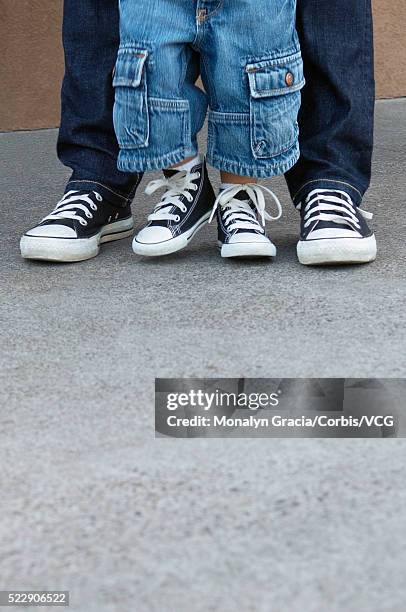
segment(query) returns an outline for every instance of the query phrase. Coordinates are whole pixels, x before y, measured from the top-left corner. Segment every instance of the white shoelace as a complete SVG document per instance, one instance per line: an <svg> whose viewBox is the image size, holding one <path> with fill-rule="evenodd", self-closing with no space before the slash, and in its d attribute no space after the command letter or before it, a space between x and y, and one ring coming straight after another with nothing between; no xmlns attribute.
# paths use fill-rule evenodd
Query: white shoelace
<svg viewBox="0 0 406 612"><path fill-rule="evenodd" d="M91 219L93 216L92 211L97 211L97 204L88 196L91 194L81 194L76 190L71 190L65 194L61 200L57 204L53 211L40 222L45 222L43 221L65 219L78 220L81 225L85 226L89 223L82 216L77 214L80 210L83 212L86 218ZM95 195L97 201L101 202L103 199L101 195L95 191L91 192Z"/></svg>
<svg viewBox="0 0 406 612"><path fill-rule="evenodd" d="M305 206L304 211L304 227L306 228L313 223L316 222L315 228L319 221L326 221L348 226L355 231L360 230L360 225L355 212L355 206L350 196L345 191L322 189L314 189L307 197L304 203ZM373 219L373 214L358 208L359 211L364 218L368 220Z"/></svg>
<svg viewBox="0 0 406 612"><path fill-rule="evenodd" d="M148 221L180 221L180 217L172 211L173 207L178 208L184 213L188 210L186 206L179 198L185 197L189 203L193 202L194 196L188 191L198 191L198 186L193 181L201 177L199 172L192 173L182 171L171 177L151 181L146 187L145 192L148 196L163 188L167 190L166 191L160 202L155 206L153 211L148 217Z"/></svg>
<svg viewBox="0 0 406 612"><path fill-rule="evenodd" d="M282 214L282 209L280 201L274 193L265 186L253 183L229 187L221 191L215 201L209 221L210 223L213 219L218 207L224 211L223 216L225 226L228 231L241 229L254 230L264 233L264 229L266 220L277 220L281 218ZM277 206L278 213L276 217L271 216L265 209L266 202L265 198L265 194L269 194ZM249 200L239 200L234 197L242 191L246 192ZM262 228L255 213L256 211L262 223Z"/></svg>

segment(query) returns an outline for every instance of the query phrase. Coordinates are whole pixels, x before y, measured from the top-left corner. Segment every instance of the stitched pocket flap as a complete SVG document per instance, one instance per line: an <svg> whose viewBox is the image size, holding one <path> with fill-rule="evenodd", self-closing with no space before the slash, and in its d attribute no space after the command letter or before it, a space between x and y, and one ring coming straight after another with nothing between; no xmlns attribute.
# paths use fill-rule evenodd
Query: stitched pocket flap
<svg viewBox="0 0 406 612"><path fill-rule="evenodd" d="M301 89L305 83L301 53L297 53L286 57L275 59L266 59L258 62L247 64L246 69L249 79L250 88L252 97L257 98L276 96L292 93Z"/></svg>
<svg viewBox="0 0 406 612"><path fill-rule="evenodd" d="M114 71L113 80L113 87L132 87L136 88L140 86L142 78L143 70L148 54L146 50L135 48L126 48L128 47L119 49L117 60Z"/></svg>

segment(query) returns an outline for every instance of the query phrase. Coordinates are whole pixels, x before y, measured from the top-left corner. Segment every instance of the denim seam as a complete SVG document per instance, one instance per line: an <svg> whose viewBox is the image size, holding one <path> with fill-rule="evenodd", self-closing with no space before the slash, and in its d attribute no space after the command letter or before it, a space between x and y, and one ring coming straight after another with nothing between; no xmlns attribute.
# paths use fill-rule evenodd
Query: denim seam
<svg viewBox="0 0 406 612"><path fill-rule="evenodd" d="M253 83L252 85L252 80L250 79L251 96L256 100L261 100L262 98L277 97L284 95L288 95L299 92L303 88L305 84L305 80L303 78L297 85L290 87L277 88L271 89L263 89L259 90ZM257 93L260 92L260 95Z"/></svg>
<svg viewBox="0 0 406 612"><path fill-rule="evenodd" d="M354 186L344 181L328 178L317 178L319 179L315 179L308 181L301 186L296 192L292 198L294 202L295 200L303 189L311 184L323 182L327 182L334 183L347 186L354 190L355 192L359 194L359 195L362 200L362 193Z"/></svg>
<svg viewBox="0 0 406 612"><path fill-rule="evenodd" d="M303 66L302 56L300 50L296 53L285 55L281 57L275 58L264 59L257 61L248 62L246 68L246 72L250 73L250 69L261 70L261 69L278 67L297 68L302 68Z"/></svg>
<svg viewBox="0 0 406 612"><path fill-rule="evenodd" d="M181 59L182 57L182 68L180 78L178 84L179 91L181 91L186 80L186 76L189 63L185 46L182 50Z"/></svg>
<svg viewBox="0 0 406 612"><path fill-rule="evenodd" d="M207 19L211 18L217 14L222 8L224 3L224 0L219 0L217 7L207 14Z"/></svg>
<svg viewBox="0 0 406 612"><path fill-rule="evenodd" d="M196 34L192 42L192 47L198 50L201 46L201 44L205 36L205 32L207 27L207 23L210 19L216 15L223 6L225 0L219 0L217 6L210 13L207 9L206 15L204 21L198 22L198 26L196 29Z"/></svg>
<svg viewBox="0 0 406 612"><path fill-rule="evenodd" d="M364 23L363 41L362 62L362 66L366 66L366 49L367 29L368 21L366 17L367 11L367 4L366 0L364 0L364 12L363 12L365 20ZM366 70L362 70L364 89L365 91L367 85L366 78L367 71Z"/></svg>
<svg viewBox="0 0 406 612"><path fill-rule="evenodd" d="M199 154L197 147L193 147L192 142L190 149L186 146L181 147L163 156L152 158L139 159L138 155L134 161L142 164L142 170L136 172L142 172L160 170L162 169L183 161L186 157ZM129 167L133 162L129 154L129 150L120 153L118 164L118 168L122 171L127 172ZM126 153L123 157L122 153Z"/></svg>
<svg viewBox="0 0 406 612"><path fill-rule="evenodd" d="M190 112L190 105L188 99L165 98L161 98L149 96L148 101L149 106L155 109L160 110L172 110L182 112Z"/></svg>
<svg viewBox="0 0 406 612"><path fill-rule="evenodd" d="M208 117L210 122L214 123L223 124L232 124L245 125L249 126L251 120L249 111L248 113L224 112L211 110Z"/></svg>
<svg viewBox="0 0 406 612"><path fill-rule="evenodd" d="M74 183L90 183L102 187L116 196L128 202L132 198L131 194L135 193L136 190L140 181L140 177L134 187L133 187L128 196L123 195L115 191L106 185L102 183L93 180L81 179L70 180L67 185Z"/></svg>
<svg viewBox="0 0 406 612"><path fill-rule="evenodd" d="M119 47L117 55L118 55L120 51L126 51L130 53L139 50L144 50L148 52L148 63L149 67L153 67L155 63L153 55L153 46L150 42L146 41L136 41L138 42L131 41L126 42L122 42Z"/></svg>
<svg viewBox="0 0 406 612"><path fill-rule="evenodd" d="M270 66L274 67L275 66L282 65L286 59L290 59L292 61L297 59L298 60L302 59L301 49L296 47L292 47L282 51L278 50L267 53L265 53L262 55L253 56L251 55L243 57L241 61L241 65L245 72L247 65L251 64L255 64L265 62Z"/></svg>
<svg viewBox="0 0 406 612"><path fill-rule="evenodd" d="M203 80L207 80L208 85L207 90L208 95L211 108L218 105L217 102L216 90L212 81L210 73L207 66L207 59L203 53L201 56L202 62L204 66L204 74L205 78Z"/></svg>
<svg viewBox="0 0 406 612"><path fill-rule="evenodd" d="M269 170L263 169L255 165L250 166L239 162L235 162L224 157L221 157L210 152L207 156L208 163L212 166L220 170L233 173L242 176L264 178L268 178L281 175L288 171L298 160L300 155L297 147L287 160L287 161L276 163L275 162L268 164Z"/></svg>

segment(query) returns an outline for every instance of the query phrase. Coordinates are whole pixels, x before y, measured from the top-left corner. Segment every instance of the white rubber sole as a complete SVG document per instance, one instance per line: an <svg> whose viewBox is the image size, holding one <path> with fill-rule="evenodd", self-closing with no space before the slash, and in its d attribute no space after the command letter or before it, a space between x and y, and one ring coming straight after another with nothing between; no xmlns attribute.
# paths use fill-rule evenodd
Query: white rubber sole
<svg viewBox="0 0 406 612"><path fill-rule="evenodd" d="M220 244L221 248L221 257L225 258L244 257L248 258L251 257L275 257L277 251L275 246L272 242L266 243L245 242L247 243L242 243Z"/></svg>
<svg viewBox="0 0 406 612"><path fill-rule="evenodd" d="M326 239L303 241L299 241L297 247L297 253L299 262L305 265L326 265L357 264L368 263L374 261L377 255L377 246L375 236L373 235L367 238L346 238Z"/></svg>
<svg viewBox="0 0 406 612"><path fill-rule="evenodd" d="M86 260L97 256L100 251L100 244L122 239L132 236L134 227L133 218L130 218L114 222L107 225L97 234L89 238L83 239L53 238L29 236L25 235L21 238L20 245L21 254L23 258L28 259L40 260L58 262L76 262Z"/></svg>
<svg viewBox="0 0 406 612"><path fill-rule="evenodd" d="M137 241L137 237L134 238L132 245L134 253L141 256L154 257L171 254L181 250L187 246L196 234L207 222L210 216L210 211L207 214L200 218L196 224L186 232L181 235L159 243L142 243Z"/></svg>

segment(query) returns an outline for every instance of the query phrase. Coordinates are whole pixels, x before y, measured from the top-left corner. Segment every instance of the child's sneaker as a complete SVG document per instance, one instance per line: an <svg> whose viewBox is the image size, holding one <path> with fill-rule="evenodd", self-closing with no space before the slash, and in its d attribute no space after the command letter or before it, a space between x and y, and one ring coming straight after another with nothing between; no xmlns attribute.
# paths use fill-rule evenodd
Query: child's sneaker
<svg viewBox="0 0 406 612"><path fill-rule="evenodd" d="M187 246L193 237L208 221L215 198L214 192L208 176L206 165L204 161L195 165L190 171L164 170L165 178L151 181L145 191L149 196L162 187L166 190L161 200L154 208L153 212L148 217L148 223L136 236L133 241L133 250L136 254L146 256L161 256L176 252Z"/></svg>
<svg viewBox="0 0 406 612"><path fill-rule="evenodd" d="M20 248L22 257L29 259L43 260L61 262L75 262L85 260L96 256L99 252L101 243L122 239L132 235L133 231L133 221L130 205L123 208L114 206L95 191L79 191L71 190L66 193L51 213L47 216L36 226L25 233L20 242Z"/></svg>
<svg viewBox="0 0 406 612"><path fill-rule="evenodd" d="M365 263L375 260L377 253L377 248L375 236L368 226L366 220L372 219L373 215L355 206L347 192L327 189L315 189L296 207L300 210L301 218L301 233L297 248L297 252L300 263L307 265L338 264Z"/></svg>
<svg viewBox="0 0 406 612"><path fill-rule="evenodd" d="M282 215L282 210L280 202L273 192L261 185L253 184L247 184L227 187L220 192L214 205L210 220L211 222L217 210L218 230L218 240L221 251L221 256L225 258L240 257L274 257L276 253L276 247L265 233L265 220L278 220ZM278 214L275 218L271 216L265 211L265 201L264 192L270 194L277 206Z"/></svg>

